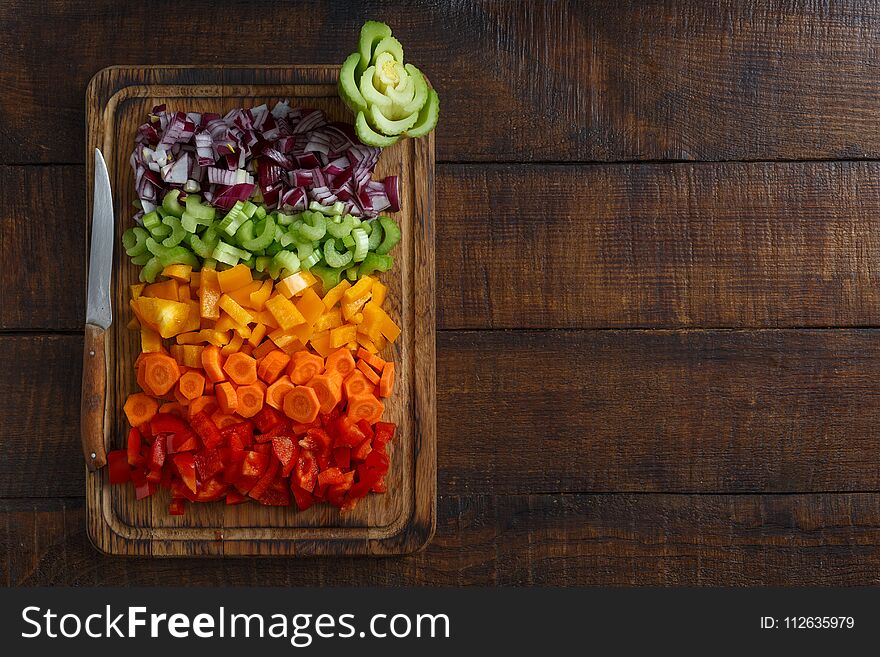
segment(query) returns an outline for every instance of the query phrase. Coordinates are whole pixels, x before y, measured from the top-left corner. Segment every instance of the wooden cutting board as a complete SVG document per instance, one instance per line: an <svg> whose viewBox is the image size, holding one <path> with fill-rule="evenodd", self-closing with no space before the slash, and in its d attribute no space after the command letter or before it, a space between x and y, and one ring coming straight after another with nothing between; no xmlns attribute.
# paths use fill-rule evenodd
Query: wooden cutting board
<svg viewBox="0 0 880 657"><path fill-rule="evenodd" d="M394 215L402 227L402 241L395 251L395 268L382 278L389 286L389 312L403 327L401 338L382 355L397 363L395 394L386 405L385 419L398 423L385 495L372 494L347 515L325 504L301 512L294 508L272 508L253 503L227 507L224 503L188 504L184 516L169 516L167 490L138 502L131 486L109 486L106 469L86 474L88 535L96 547L104 553L142 556L313 555L386 555L410 553L426 545L434 532L436 509L436 465L434 235L433 211L434 135L418 140L406 140L384 151L374 176L400 175L401 211ZM352 120L336 93L337 67L313 66L257 67L110 67L97 73L87 88L87 198L91 200L93 148L101 148L109 168L116 212L116 235L112 284L113 322L107 341L108 378L104 443L108 450L123 448L128 429L121 407L129 393L136 390L133 362L139 350L139 335L125 328L129 320L128 285L137 281L137 271L121 250L121 234L132 223L133 173L128 163L136 129L154 105L166 102L169 110L221 112L289 98L292 106L321 108L331 120Z"/></svg>

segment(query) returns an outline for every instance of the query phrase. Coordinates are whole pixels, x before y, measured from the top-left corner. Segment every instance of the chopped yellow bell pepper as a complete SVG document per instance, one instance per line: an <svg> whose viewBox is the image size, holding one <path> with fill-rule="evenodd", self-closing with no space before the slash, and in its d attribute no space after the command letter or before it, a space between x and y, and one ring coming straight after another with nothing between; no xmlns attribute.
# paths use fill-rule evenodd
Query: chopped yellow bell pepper
<svg viewBox="0 0 880 657"><path fill-rule="evenodd" d="M184 365L184 345L172 344L169 348L169 352L172 358L174 358L178 365Z"/></svg>
<svg viewBox="0 0 880 657"><path fill-rule="evenodd" d="M234 321L241 325L245 326L254 321L253 317L248 311L243 308L228 294L225 293L221 295L218 305L231 316Z"/></svg>
<svg viewBox="0 0 880 657"><path fill-rule="evenodd" d="M141 296L146 285L145 283L139 283L130 285L130 296L131 300L135 300Z"/></svg>
<svg viewBox="0 0 880 657"><path fill-rule="evenodd" d="M324 312L325 307L321 299L311 288L307 288L302 293L301 297L295 305L305 319L305 322L312 326Z"/></svg>
<svg viewBox="0 0 880 657"><path fill-rule="evenodd" d="M347 302L343 296L342 311L342 315L345 320L350 322L355 315L361 313L364 306L370 299L370 292L368 292L363 296Z"/></svg>
<svg viewBox="0 0 880 657"><path fill-rule="evenodd" d="M269 328L275 329L280 327L276 319L269 310L264 309L264 310L253 313L254 317L257 322L265 324Z"/></svg>
<svg viewBox="0 0 880 657"><path fill-rule="evenodd" d="M227 356L240 350L243 343L243 339L238 333L234 333L232 338L230 342L225 346L221 348L221 355Z"/></svg>
<svg viewBox="0 0 880 657"><path fill-rule="evenodd" d="M250 307L258 311L262 311L265 305L266 300L271 296L273 289L273 283L271 279L265 279L258 290L250 294Z"/></svg>
<svg viewBox="0 0 880 657"><path fill-rule="evenodd" d="M190 265L180 264L167 265L162 271L160 275L174 279L181 283L188 283L192 272L192 268Z"/></svg>
<svg viewBox="0 0 880 657"><path fill-rule="evenodd" d="M127 328L130 330L140 330L141 326L136 316L133 316L129 322L128 321Z"/></svg>
<svg viewBox="0 0 880 657"><path fill-rule="evenodd" d="M162 340L159 334L151 329L145 327L142 328L140 333L141 343L141 351L147 353L162 352Z"/></svg>
<svg viewBox="0 0 880 657"><path fill-rule="evenodd" d="M319 332L332 329L342 325L343 324L341 309L334 309L323 313L316 321L313 328L314 328L315 332Z"/></svg>
<svg viewBox="0 0 880 657"><path fill-rule="evenodd" d="M252 282L234 291L226 294L238 303L241 307L251 308L251 294L259 290L262 287L263 281L252 281Z"/></svg>
<svg viewBox="0 0 880 657"><path fill-rule="evenodd" d="M367 296L371 289L374 282L374 279L368 276L365 276L357 281L353 286L344 291L342 298L343 304L350 303L363 297Z"/></svg>
<svg viewBox="0 0 880 657"><path fill-rule="evenodd" d="M387 295L387 286L376 279L371 289L372 301L381 306L383 305Z"/></svg>
<svg viewBox="0 0 880 657"><path fill-rule="evenodd" d="M191 287L187 284L185 285L179 285L178 290L178 301L183 302L187 302L192 300L191 293Z"/></svg>
<svg viewBox="0 0 880 657"><path fill-rule="evenodd" d="M306 321L302 314L291 301L281 295L276 293L266 301L266 307L275 318L281 328L287 330Z"/></svg>
<svg viewBox="0 0 880 657"><path fill-rule="evenodd" d="M208 319L218 319L220 315L220 309L218 304L221 293L218 280L218 275L216 271L212 269L202 269L200 279L200 311L201 317Z"/></svg>
<svg viewBox="0 0 880 657"><path fill-rule="evenodd" d="M248 338L248 342L251 346L255 348L259 345L263 338L266 334L267 329L266 325L261 323L257 323L255 327L251 331L250 337Z"/></svg>
<svg viewBox="0 0 880 657"><path fill-rule="evenodd" d="M306 271L300 271L289 276L279 281L275 287L276 291L286 298L290 298L300 293L315 284L317 280L312 274Z"/></svg>
<svg viewBox="0 0 880 657"><path fill-rule="evenodd" d="M375 344L365 335L359 332L356 339L358 344L364 347L368 352L375 354L379 352Z"/></svg>
<svg viewBox="0 0 880 657"><path fill-rule="evenodd" d="M142 296L166 299L173 301L179 301L178 289L179 285L177 281L173 279L164 281L150 284L145 287L142 292Z"/></svg>
<svg viewBox="0 0 880 657"><path fill-rule="evenodd" d="M324 331L322 332L313 334L309 342L312 348L320 355L325 358L335 351L330 345L331 344L330 337L330 331Z"/></svg>
<svg viewBox="0 0 880 657"><path fill-rule="evenodd" d="M340 300L345 292L347 290L352 286L347 280L343 280L336 286L326 293L322 300L327 310L331 310Z"/></svg>
<svg viewBox="0 0 880 657"><path fill-rule="evenodd" d="M253 280L251 271L245 264L239 264L227 270L218 272L217 276L221 292L228 293L250 284Z"/></svg>
<svg viewBox="0 0 880 657"><path fill-rule="evenodd" d="M357 333L357 325L346 324L330 331L330 347L334 349L345 346L350 342L356 341Z"/></svg>
<svg viewBox="0 0 880 657"><path fill-rule="evenodd" d="M189 284L190 282L191 287L194 291L199 289L201 278L201 272L191 272L190 277Z"/></svg>
<svg viewBox="0 0 880 657"><path fill-rule="evenodd" d="M200 305L198 301L190 300L185 301L185 302L189 308L188 320L180 332L193 331L199 331L201 321L200 314Z"/></svg>
<svg viewBox="0 0 880 657"><path fill-rule="evenodd" d="M204 348L202 345L183 345L183 363L186 367L195 368L203 368L201 358L201 354Z"/></svg>
<svg viewBox="0 0 880 657"><path fill-rule="evenodd" d="M131 308L142 324L156 331L164 338L170 338L183 331L189 319L190 308L188 304L160 298L142 296L131 302Z"/></svg>

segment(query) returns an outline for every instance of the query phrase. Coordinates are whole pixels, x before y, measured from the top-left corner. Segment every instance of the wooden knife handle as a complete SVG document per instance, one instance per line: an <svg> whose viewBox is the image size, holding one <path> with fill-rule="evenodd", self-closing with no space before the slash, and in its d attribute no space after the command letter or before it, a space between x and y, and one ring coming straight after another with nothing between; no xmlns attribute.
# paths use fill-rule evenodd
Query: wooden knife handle
<svg viewBox="0 0 880 657"><path fill-rule="evenodd" d="M106 388L107 378L105 343L105 330L93 324L85 324L81 408L81 435L83 449L87 466L92 472L106 465L106 454L104 438Z"/></svg>

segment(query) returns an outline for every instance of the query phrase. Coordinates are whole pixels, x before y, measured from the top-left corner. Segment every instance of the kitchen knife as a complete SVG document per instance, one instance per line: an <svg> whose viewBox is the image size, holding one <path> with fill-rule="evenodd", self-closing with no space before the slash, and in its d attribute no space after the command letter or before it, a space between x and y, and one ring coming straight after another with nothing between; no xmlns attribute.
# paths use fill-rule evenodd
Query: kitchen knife
<svg viewBox="0 0 880 657"><path fill-rule="evenodd" d="M91 241L88 268L88 280L81 404L81 438L87 466L93 472L106 464L105 440L107 365L105 337L112 321L110 294L110 279L113 257L114 213L109 176L105 162L100 150L95 149L93 206L92 211Z"/></svg>

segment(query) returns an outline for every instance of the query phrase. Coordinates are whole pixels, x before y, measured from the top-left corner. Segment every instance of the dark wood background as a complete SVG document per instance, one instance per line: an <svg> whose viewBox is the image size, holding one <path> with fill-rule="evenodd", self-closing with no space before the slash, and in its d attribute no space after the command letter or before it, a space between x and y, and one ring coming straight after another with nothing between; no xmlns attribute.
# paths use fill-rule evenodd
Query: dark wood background
<svg viewBox="0 0 880 657"><path fill-rule="evenodd" d="M0 515L0 582L10 585L317 584L696 584L866 584L880 581L880 105L880 2L534 1L325 2L292 3L213 0L73 3L8 0L0 5L0 296ZM83 464L78 446L79 379L84 315L84 90L90 75L108 64L330 63L343 61L365 18L385 19L441 92L442 112L437 137L437 229L439 517L435 540L423 553L400 559L180 561L103 558L85 537Z"/></svg>

